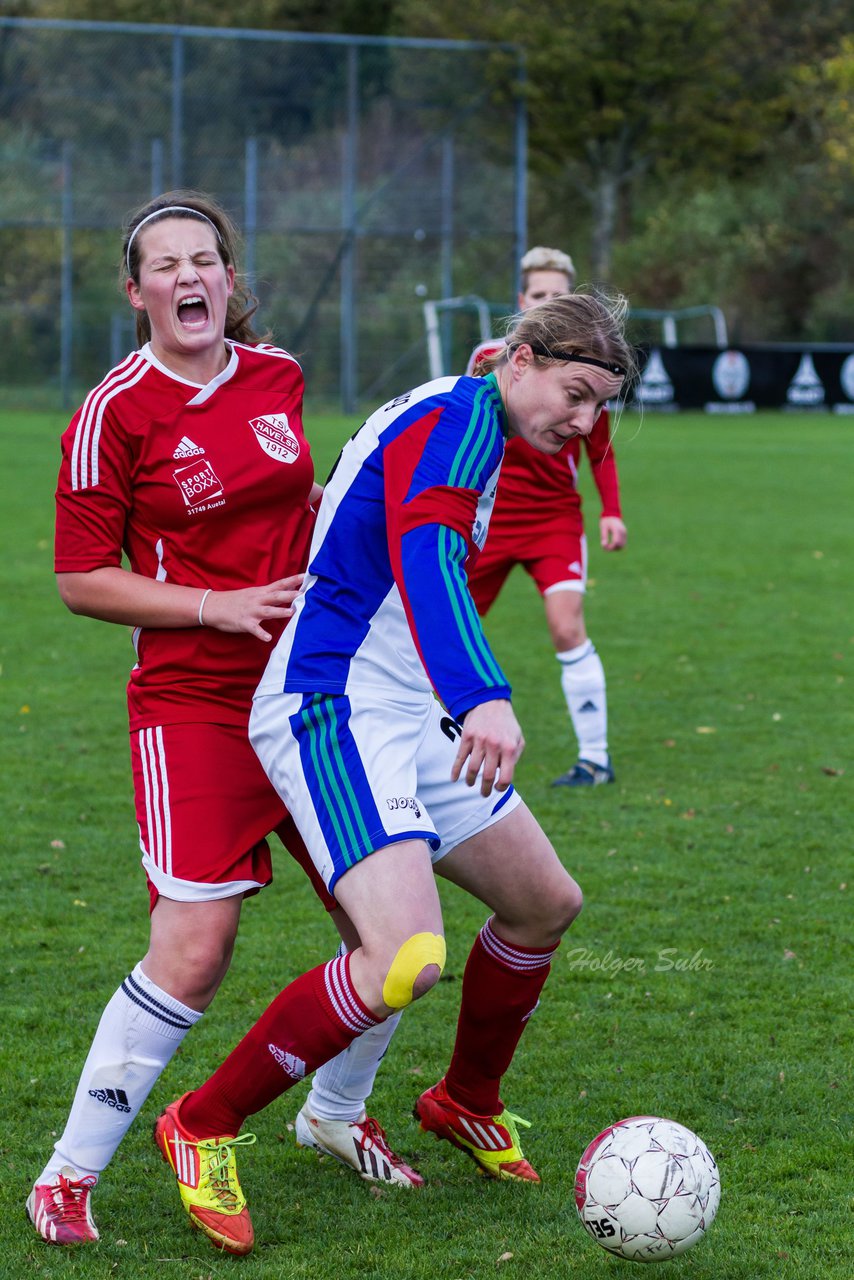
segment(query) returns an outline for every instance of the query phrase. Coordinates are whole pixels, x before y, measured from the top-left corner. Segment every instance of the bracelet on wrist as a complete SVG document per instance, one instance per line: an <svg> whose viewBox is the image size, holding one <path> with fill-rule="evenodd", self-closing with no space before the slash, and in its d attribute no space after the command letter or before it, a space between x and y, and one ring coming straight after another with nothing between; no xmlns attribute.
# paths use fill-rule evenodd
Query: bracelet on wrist
<svg viewBox="0 0 854 1280"><path fill-rule="evenodd" d="M204 591L199 604L198 615L198 620L199 626L204 627L205 625L203 617L203 610L208 597L213 590L209 588Z"/></svg>

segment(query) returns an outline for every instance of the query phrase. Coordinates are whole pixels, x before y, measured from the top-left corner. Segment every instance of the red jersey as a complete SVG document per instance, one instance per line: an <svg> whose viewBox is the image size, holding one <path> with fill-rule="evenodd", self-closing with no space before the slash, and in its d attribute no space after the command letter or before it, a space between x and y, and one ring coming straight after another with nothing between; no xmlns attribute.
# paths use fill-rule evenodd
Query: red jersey
<svg viewBox="0 0 854 1280"><path fill-rule="evenodd" d="M610 427L608 410L603 410L588 437L570 439L556 455L541 453L519 437L512 438L507 443L499 480L495 506L490 523L490 538L502 527L519 529L526 519L533 520L540 527L553 515L566 514L568 507L577 510L579 532L582 526L581 499L577 486L578 467L582 446L586 451L602 505L602 516L621 517L617 471L613 451L610 444Z"/></svg>
<svg viewBox="0 0 854 1280"><path fill-rule="evenodd" d="M581 513L581 498L577 488L578 465L583 442L602 505L601 516L621 518L617 469L610 441L609 411L603 409L589 437L572 439L555 455L540 453L518 437L508 441L501 470L495 505L490 522L490 537L495 541L499 531L513 532L532 520L538 527L553 514L566 514L568 506L576 510L579 533L583 528ZM505 344L504 340L493 338L480 343L471 354L466 373L473 374L482 358L499 353Z"/></svg>
<svg viewBox="0 0 854 1280"><path fill-rule="evenodd" d="M277 347L233 343L227 368L205 387L181 379L156 360L148 345L127 357L90 393L62 436L62 462L58 481L55 568L59 574L121 565L123 552L133 572L162 581L221 591L257 586L304 570L314 519L309 500L314 467L302 427L303 376L297 361ZM140 628L133 634L138 660L130 675L128 695L131 730L169 723L216 722L246 725L254 691L269 656L270 646L253 636L196 628ZM275 641L282 626L271 622Z"/></svg>

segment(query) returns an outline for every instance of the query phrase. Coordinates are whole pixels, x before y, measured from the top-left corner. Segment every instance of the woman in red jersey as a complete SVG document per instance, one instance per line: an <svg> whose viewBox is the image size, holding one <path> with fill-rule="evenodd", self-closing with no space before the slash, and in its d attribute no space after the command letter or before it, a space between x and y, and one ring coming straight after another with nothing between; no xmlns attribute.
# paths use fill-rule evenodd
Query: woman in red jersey
<svg viewBox="0 0 854 1280"><path fill-rule="evenodd" d="M130 675L128 698L136 813L151 905L149 949L108 1002L89 1051L66 1126L27 1201L27 1212L42 1238L60 1245L97 1240L90 1193L177 1046L211 1002L229 966L244 896L256 893L272 879L268 834L274 830L308 873L329 911L335 907L247 740L251 698L299 587L314 523L313 504L320 494L302 425L303 373L293 356L259 339L251 324L256 302L235 271L236 228L218 204L197 192L177 191L150 200L130 218L123 246L124 287L137 319L138 347L91 391L64 434L58 486L55 565L60 595L72 612L132 627L137 660ZM363 1176L412 1187L423 1180L389 1150L379 1126L365 1116L342 1124L349 1153L370 1146L370 1165L348 1158ZM366 1052L375 1064L388 1042L386 1035ZM336 920L347 937L347 917Z"/></svg>
<svg viewBox="0 0 854 1280"><path fill-rule="evenodd" d="M520 563L533 579L543 599L547 624L561 669L562 688L577 740L578 762L555 780L554 785L576 787L608 783L615 779L608 748L606 686L603 664L586 630L583 608L587 574L587 549L577 477L582 446L587 456L602 506L599 524L600 544L606 552L624 548L627 535L621 512L617 470L610 438L609 414L606 408L585 440L573 439L555 456L538 453L518 437L508 442L486 545L470 576L470 589L480 615L487 614L512 568ZM562 251L537 246L521 258L520 312L572 290L576 281L572 259ZM480 343L470 358L468 372L482 371L505 344L494 339Z"/></svg>

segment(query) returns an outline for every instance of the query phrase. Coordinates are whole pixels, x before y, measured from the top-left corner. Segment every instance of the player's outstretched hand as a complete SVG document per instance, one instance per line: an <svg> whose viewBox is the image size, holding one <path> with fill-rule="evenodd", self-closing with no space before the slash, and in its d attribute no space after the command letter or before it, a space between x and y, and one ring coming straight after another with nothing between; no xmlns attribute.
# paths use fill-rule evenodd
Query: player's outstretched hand
<svg viewBox="0 0 854 1280"><path fill-rule="evenodd" d="M450 776L454 782L460 777L465 766L465 780L468 786L476 785L479 773L481 795L488 796L492 790L504 791L511 785L515 766L522 753L525 744L521 729L508 699L496 699L477 705L466 714L458 751Z"/></svg>
<svg viewBox="0 0 854 1280"><path fill-rule="evenodd" d="M605 551L612 551L621 549L626 545L627 537L627 530L623 521L618 517L604 517L600 517L600 544Z"/></svg>
<svg viewBox="0 0 854 1280"><path fill-rule="evenodd" d="M267 643L273 638L262 624L266 621L290 618L293 612L292 603L299 591L304 575L299 574L278 580L264 586L219 592L214 590L208 595L203 608L204 625L219 630L232 633L250 633Z"/></svg>

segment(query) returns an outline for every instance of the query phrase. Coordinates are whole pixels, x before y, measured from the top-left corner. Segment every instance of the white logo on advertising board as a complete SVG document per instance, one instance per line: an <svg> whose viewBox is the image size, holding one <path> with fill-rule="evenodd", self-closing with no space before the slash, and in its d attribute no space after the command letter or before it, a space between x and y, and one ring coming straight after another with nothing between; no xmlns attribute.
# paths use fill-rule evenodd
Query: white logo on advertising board
<svg viewBox="0 0 854 1280"><path fill-rule="evenodd" d="M712 380L716 391L724 400L737 400L742 398L747 390L750 382L750 365L744 353L733 350L727 350L719 355L715 361L712 370Z"/></svg>
<svg viewBox="0 0 854 1280"><path fill-rule="evenodd" d="M809 353L804 353L802 357L797 371L787 391L787 402L792 405L803 406L814 406L822 403L825 398L825 389L816 371L812 357Z"/></svg>
<svg viewBox="0 0 854 1280"><path fill-rule="evenodd" d="M651 404L662 404L672 401L674 396L674 387L666 371L659 349L654 349L651 353L642 374L636 395L638 401Z"/></svg>
<svg viewBox="0 0 854 1280"><path fill-rule="evenodd" d="M289 424L286 414L270 414L249 421L250 425L261 447L270 457L279 462L291 464L300 456L300 444Z"/></svg>
<svg viewBox="0 0 854 1280"><path fill-rule="evenodd" d="M848 399L854 401L854 354L847 356L840 369L840 383L843 391Z"/></svg>

